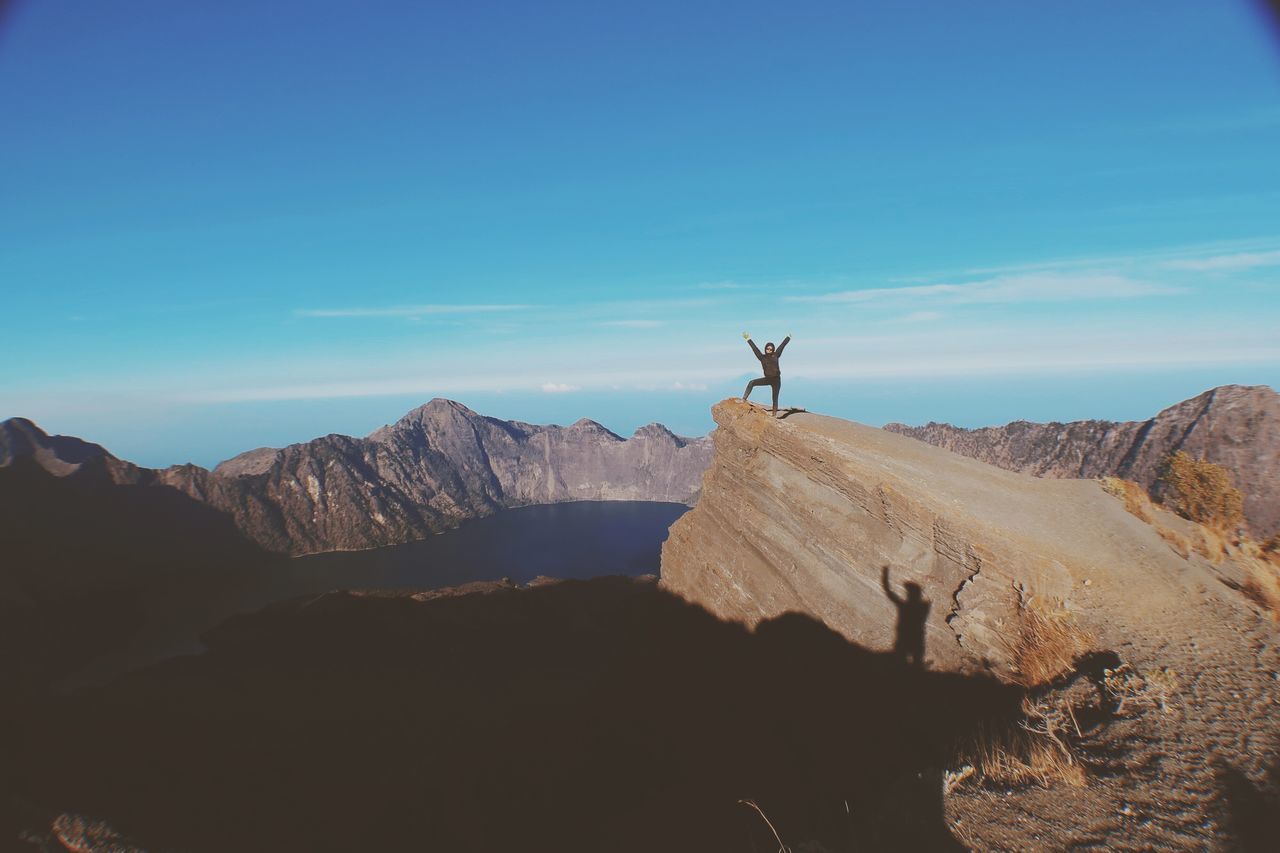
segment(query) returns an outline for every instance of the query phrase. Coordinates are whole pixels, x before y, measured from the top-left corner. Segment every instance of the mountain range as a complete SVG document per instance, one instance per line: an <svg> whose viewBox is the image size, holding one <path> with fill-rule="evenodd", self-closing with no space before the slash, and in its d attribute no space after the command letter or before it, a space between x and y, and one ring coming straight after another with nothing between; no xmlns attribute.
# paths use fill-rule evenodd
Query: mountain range
<svg viewBox="0 0 1280 853"><path fill-rule="evenodd" d="M1020 475L876 428L804 412L775 419L760 407L729 399L714 406L713 450L696 505L669 529L659 579L475 583L455 589L327 591L232 610L201 635L205 653L171 658L66 696L47 693L49 679L99 653L105 639L136 649L124 627L155 631L153 620L210 625L213 595L231 596L222 569L255 576L307 567L247 542L229 515L169 485L197 481L295 519L382 529L360 515L366 484L409 490L442 521L508 501L554 501L584 483L596 495L666 494L673 472L649 454L678 441L652 429L626 441L588 422L561 429L493 421L439 400L364 439L333 436L288 448L251 451L211 470L135 468L86 443L36 433L28 422L6 424L0 480L0 534L13 591L0 584L0 694L19 698L0 707L1 754L0 836L80 850L88 829L114 836L95 849L253 850L452 849L655 850L790 849L1270 849L1274 846L1275 710L1280 698L1276 559L1150 504L1139 512L1092 480ZM1235 477L1265 457L1269 397L1226 388L1153 419L1141 440L1118 425L1095 434L1155 460L1173 446L1231 461ZM127 569L138 592L102 586ZM1065 449L1044 435L1045 453Z"/></svg>
<svg viewBox="0 0 1280 853"><path fill-rule="evenodd" d="M1144 421L1116 422L1097 420L1042 423L1015 421L1004 426L969 429L934 422L916 427L892 422L883 428L1006 469L1048 478L1090 478L1116 476L1139 483L1159 497L1161 490L1159 478L1162 461L1171 453L1181 450L1224 467L1244 497L1245 517L1254 535L1263 539L1280 532L1280 394L1266 386L1225 385L1174 405Z"/></svg>
<svg viewBox="0 0 1280 853"><path fill-rule="evenodd" d="M243 535L269 551L290 554L369 548L412 541L505 508L576 500L694 501L712 450L708 439L679 437L658 423L643 426L627 440L584 418L567 427L536 425L481 416L459 403L437 398L363 438L333 434L283 448L261 448L238 455L210 470L189 464L151 470L117 458L101 446L72 437L49 435L28 419L13 418L0 423L0 468L28 458L54 476L121 485L170 487L229 516Z"/></svg>

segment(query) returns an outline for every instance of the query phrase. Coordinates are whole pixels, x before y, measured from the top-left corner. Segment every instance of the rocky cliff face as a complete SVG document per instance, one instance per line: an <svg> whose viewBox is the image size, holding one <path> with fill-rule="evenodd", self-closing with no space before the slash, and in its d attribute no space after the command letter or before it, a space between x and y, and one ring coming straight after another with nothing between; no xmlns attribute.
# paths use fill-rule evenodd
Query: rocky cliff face
<svg viewBox="0 0 1280 853"><path fill-rule="evenodd" d="M141 468L119 460L97 445L44 433L29 421L14 419L0 424L0 466L20 456L31 457L57 476L100 477L112 482L170 486L229 515L248 537L268 549L288 553L367 548L415 540L501 508L572 500L632 500L692 502L710 456L710 439L686 439L653 423L626 440L585 418L569 427L539 426L484 417L453 401L436 399L363 439L334 434L281 449L261 448L226 461L211 471L190 464L159 470Z"/></svg>
<svg viewBox="0 0 1280 853"><path fill-rule="evenodd" d="M917 428L893 423L884 428L1013 471L1054 478L1089 478L1117 476L1140 483L1149 490L1156 489L1160 463L1169 454L1180 449L1225 467L1245 497L1245 514L1254 535L1263 539L1280 531L1280 395L1267 386L1230 386L1217 388L1173 406L1146 421L1119 423L1095 420L1044 424L1019 421L1004 426L969 430L935 422Z"/></svg>
<svg viewBox="0 0 1280 853"><path fill-rule="evenodd" d="M729 399L715 406L714 456L697 506L674 525L662 553L662 585L723 617L753 624L792 609L813 615L854 642L875 649L890 649L908 617L882 588L883 567L889 567L891 589L901 599L904 583L917 583L929 608L922 627L927 658L933 666L966 671L986 668L1012 681L1020 597L1057 602L1097 639L1100 648L1117 648L1149 633L1158 615L1175 622L1189 612L1189 589L1209 607L1237 613L1244 604L1229 595L1207 562L1178 558L1154 531L1091 481L1040 479L1007 471L879 429L809 413L778 420L745 403Z"/></svg>

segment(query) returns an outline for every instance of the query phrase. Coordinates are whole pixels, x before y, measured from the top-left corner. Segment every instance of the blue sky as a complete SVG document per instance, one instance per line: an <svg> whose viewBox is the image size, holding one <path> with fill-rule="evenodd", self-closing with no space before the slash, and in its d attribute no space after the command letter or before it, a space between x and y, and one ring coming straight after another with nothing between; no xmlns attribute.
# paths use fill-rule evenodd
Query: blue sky
<svg viewBox="0 0 1280 853"><path fill-rule="evenodd" d="M739 335L797 338L784 359L784 401L867 422L944 420L972 426L1017 419L1140 418L1216 384L1280 382L1280 39L1252 2L710 3L110 2L14 3L0 30L0 413L31 417L49 430L82 435L142 464L213 463L240 450L338 432L364 434L437 394L505 418L566 423L587 415L624 434L655 419L689 434L708 430L712 402L738 392L756 366Z"/></svg>

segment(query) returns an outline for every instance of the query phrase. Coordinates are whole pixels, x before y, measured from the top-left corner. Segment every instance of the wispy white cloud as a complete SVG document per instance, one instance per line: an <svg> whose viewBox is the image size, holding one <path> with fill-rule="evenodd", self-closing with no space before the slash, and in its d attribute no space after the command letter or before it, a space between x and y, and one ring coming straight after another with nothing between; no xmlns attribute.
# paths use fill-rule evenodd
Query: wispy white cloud
<svg viewBox="0 0 1280 853"><path fill-rule="evenodd" d="M1098 329L1087 323L1081 326L967 326L910 333L797 339L789 350L785 374L793 379L817 382L896 378L983 377L1052 374L1064 375L1111 371L1159 371L1197 369L1219 365L1280 365L1280 346L1265 329L1243 330L1228 337L1194 326L1136 328L1123 325ZM691 350L658 357L655 364L640 370L619 365L559 366L555 383L529 374L515 375L497 365L478 366L478 372L441 378L430 370L404 376L381 371L367 376L318 381L300 376L295 380L244 386L208 385L160 395L174 402L215 403L368 397L391 395L444 396L491 392L560 394L627 389L644 392L696 394L738 390L737 382L757 369L753 359L715 352Z"/></svg>
<svg viewBox="0 0 1280 853"><path fill-rule="evenodd" d="M383 307L359 307L328 309L298 309L295 314L302 317L343 318L413 318L427 316L503 312L527 309L533 306L522 304L419 304Z"/></svg>
<svg viewBox="0 0 1280 853"><path fill-rule="evenodd" d="M584 309L615 312L622 310L629 311L670 311L711 306L722 303L723 298L705 297L685 297L667 299L619 300L584 304Z"/></svg>
<svg viewBox="0 0 1280 853"><path fill-rule="evenodd" d="M884 324L872 320L854 321L825 310L798 323L784 361L784 374L792 380L816 382L902 377L1026 375L1030 373L1082 374L1095 371L1157 371L1199 369L1215 365L1280 367L1280 346L1265 319L1273 314L1261 306L1261 322L1232 324L1230 308L1149 317L1146 311L1120 313L1047 311L995 321L976 316L963 323L931 322ZM344 352L271 362L248 356L236 368L170 369L140 389L136 377L111 376L101 386L116 385L168 403L230 403L370 397L394 395L429 397L493 393L542 395L634 390L657 394L712 395L739 391L741 379L756 373L758 366L732 326L674 331L670 341L638 358L632 350L588 341L581 347L560 348L474 340L449 350L447 370L440 370L440 353L412 346L357 358ZM938 313L931 305L909 305L907 309L887 316Z"/></svg>
<svg viewBox="0 0 1280 853"><path fill-rule="evenodd" d="M644 329L659 327L664 325L664 321L648 319L629 319L627 320L615 320L602 322L598 325L609 327L614 327Z"/></svg>
<svg viewBox="0 0 1280 853"><path fill-rule="evenodd" d="M965 269L960 272L965 277L991 276L1033 272L1104 271L1162 270L1166 261L1194 260L1239 253L1271 253L1280 245L1280 235L1249 239L1216 241L1163 247L1130 252L1077 256L1060 256L1031 261L1000 264L989 264ZM902 276L890 280L908 283L925 283L932 280L955 278L955 273L935 270L931 275Z"/></svg>
<svg viewBox="0 0 1280 853"><path fill-rule="evenodd" d="M280 377L275 381L249 385L210 384L171 391L161 395L174 402L199 404L351 398L397 395L416 395L424 398L475 393L530 393L563 394L593 390L704 391L714 383L733 380L754 366L743 364L743 359L722 359L697 359L699 367L691 370L683 360L673 359L641 370L602 363L588 367L563 364L555 368L560 381L549 381L528 373L516 374L497 365L477 365L474 372L452 374L443 378L430 371L410 369L398 375L388 374L384 368L371 368L368 375L316 380L314 369L294 379Z"/></svg>
<svg viewBox="0 0 1280 853"><path fill-rule="evenodd" d="M1037 350L1026 346L983 351L969 350L944 351L922 354L903 353L892 359L849 361L792 372L795 377L813 380L883 379L888 378L988 377L1045 374L1074 375L1100 372L1185 370L1219 366L1280 365L1280 346L1223 344L1189 347L1178 341L1153 342L1145 346L1114 347L1110 350L1085 348L1077 341L1061 341Z"/></svg>
<svg viewBox="0 0 1280 853"><path fill-rule="evenodd" d="M1149 282L1114 273L1062 273L1045 272L1002 275L966 283L942 283L889 288L873 288L840 291L821 295L787 297L787 301L829 303L864 303L880 301L927 301L954 304L982 304L1080 301L1145 297L1180 293L1180 288Z"/></svg>
<svg viewBox="0 0 1280 853"><path fill-rule="evenodd" d="M677 294L669 299L589 301L528 306L500 303L410 305L298 311L310 317L403 317L464 327L443 353L417 335L389 336L385 345L374 348L324 332L314 349L290 356L266 346L240 356L239 367L175 363L161 371L152 394L168 402L211 403L410 395L423 397L495 393L538 395L626 391L686 396L694 406L699 395L733 391L759 367L738 335L743 327L776 339L788 328L800 333L788 351L785 373L793 379L820 381L884 377L991 376L1031 371L1078 373L1107 369L1153 371L1223 365L1280 367L1280 345L1270 340L1276 309L1268 296L1268 278L1247 271L1280 261L1280 237L1191 246L984 273L936 270L912 281L858 277L806 281L802 289L782 292L772 285L754 290ZM642 330L610 335L608 329L661 329L661 343L640 353L617 342L644 337ZM1151 299L1166 294L1186 294L1176 299ZM1073 303L1090 309L1065 311ZM831 310L844 304L857 310Z"/></svg>
<svg viewBox="0 0 1280 853"><path fill-rule="evenodd" d="M888 322L899 323L916 323L933 322L941 319L945 316L941 311L924 310L919 311L915 311L893 319Z"/></svg>
<svg viewBox="0 0 1280 853"><path fill-rule="evenodd" d="M1160 266L1169 269L1196 271L1234 271L1273 266L1280 266L1280 251L1267 251L1263 252L1243 252L1200 258L1188 258L1165 261Z"/></svg>

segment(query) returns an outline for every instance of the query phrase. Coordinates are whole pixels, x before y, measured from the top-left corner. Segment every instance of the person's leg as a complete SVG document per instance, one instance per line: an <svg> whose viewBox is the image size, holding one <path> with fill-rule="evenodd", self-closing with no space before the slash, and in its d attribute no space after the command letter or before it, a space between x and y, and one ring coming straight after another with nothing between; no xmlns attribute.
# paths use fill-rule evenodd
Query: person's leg
<svg viewBox="0 0 1280 853"><path fill-rule="evenodd" d="M763 385L768 384L769 380L766 378L760 378L749 381L747 385L742 398L744 401L748 399L749 395L753 388Z"/></svg>
<svg viewBox="0 0 1280 853"><path fill-rule="evenodd" d="M773 378L770 383L772 391L772 413L776 416L778 408L778 402L780 387L780 378Z"/></svg>

